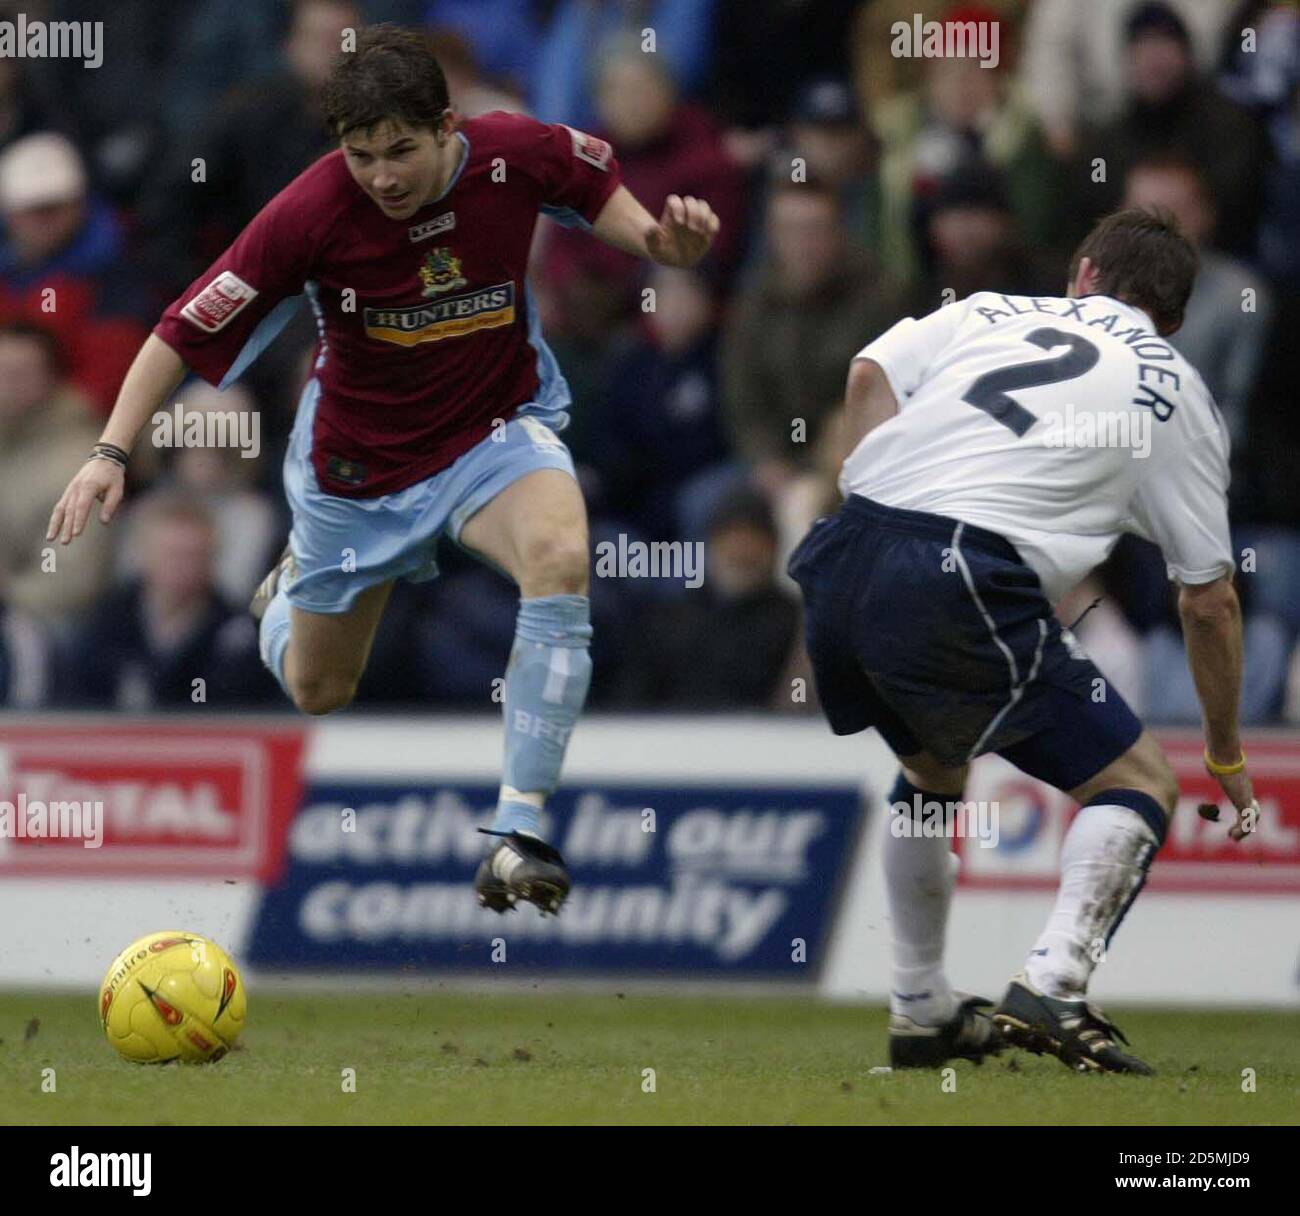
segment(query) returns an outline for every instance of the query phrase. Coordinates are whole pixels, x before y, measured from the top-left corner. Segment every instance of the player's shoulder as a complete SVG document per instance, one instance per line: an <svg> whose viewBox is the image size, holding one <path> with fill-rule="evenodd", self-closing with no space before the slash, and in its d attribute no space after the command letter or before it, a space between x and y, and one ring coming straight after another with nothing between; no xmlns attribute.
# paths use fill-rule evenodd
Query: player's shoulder
<svg viewBox="0 0 1300 1216"><path fill-rule="evenodd" d="M607 163L610 153L609 145L593 136L563 124L543 122L527 114L497 110L463 120L459 128L468 142L473 158L504 156L510 164L521 165L526 169L530 163L540 163L560 150L602 167Z"/></svg>
<svg viewBox="0 0 1300 1216"><path fill-rule="evenodd" d="M344 213L359 200L364 200L365 196L350 174L341 149L335 149L310 164L268 202L262 211L286 216L305 233L318 231Z"/></svg>
<svg viewBox="0 0 1300 1216"><path fill-rule="evenodd" d="M517 152L532 149L552 136L554 127L526 114L510 111L496 110L462 120L458 128L469 143L472 153L489 154L508 151Z"/></svg>

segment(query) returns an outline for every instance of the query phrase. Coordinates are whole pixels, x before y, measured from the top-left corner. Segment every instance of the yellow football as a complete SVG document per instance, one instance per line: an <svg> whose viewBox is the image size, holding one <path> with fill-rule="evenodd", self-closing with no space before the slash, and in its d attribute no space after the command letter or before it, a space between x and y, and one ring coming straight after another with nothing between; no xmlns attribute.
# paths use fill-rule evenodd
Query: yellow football
<svg viewBox="0 0 1300 1216"><path fill-rule="evenodd" d="M222 948L209 939L190 931L170 930L145 935L122 951L110 964L99 992L99 1016L107 1039L125 1059L142 1063L179 1059L188 1062L216 1061L226 1054L244 1026L247 998L238 968Z"/></svg>

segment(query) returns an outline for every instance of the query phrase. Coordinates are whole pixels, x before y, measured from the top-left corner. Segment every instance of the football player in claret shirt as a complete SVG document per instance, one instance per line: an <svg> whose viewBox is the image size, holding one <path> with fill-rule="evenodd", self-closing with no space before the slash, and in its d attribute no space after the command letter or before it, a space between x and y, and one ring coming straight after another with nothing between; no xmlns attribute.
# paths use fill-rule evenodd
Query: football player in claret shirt
<svg viewBox="0 0 1300 1216"><path fill-rule="evenodd" d="M433 578L435 545L442 534L515 580L522 595L504 688L505 758L493 839L475 882L480 904L502 912L522 899L556 912L570 888L561 855L537 835L545 800L557 785L565 749L590 683L587 523L569 452L556 434L568 423L569 389L542 335L524 276L538 213L662 265L686 267L706 256L719 222L705 201L669 195L658 222L622 184L613 148L581 131L501 111L457 122L440 67L420 34L380 25L362 32L355 51L340 55L326 89L326 117L341 146L312 165L266 205L220 258L167 309L127 375L100 442L53 509L48 536L68 543L81 532L96 501L106 524L122 500L125 458L141 429L191 370L223 387L237 378L287 320L305 291L320 333L313 374L304 390L283 470L293 521L289 547L254 599L264 660L296 705L309 714L345 707L354 693L394 579Z"/></svg>

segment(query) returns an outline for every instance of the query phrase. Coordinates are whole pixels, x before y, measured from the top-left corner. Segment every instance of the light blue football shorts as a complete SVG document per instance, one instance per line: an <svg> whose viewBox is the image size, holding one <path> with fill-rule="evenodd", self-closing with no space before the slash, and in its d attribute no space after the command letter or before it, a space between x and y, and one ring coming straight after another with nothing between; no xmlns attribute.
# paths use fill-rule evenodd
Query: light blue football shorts
<svg viewBox="0 0 1300 1216"><path fill-rule="evenodd" d="M445 533L456 543L467 520L514 481L538 469L556 468L576 477L570 452L547 422L563 427L569 420L565 413L526 406L512 419L433 476L394 493L363 499L344 498L322 492L310 459L313 423L320 385L314 378L305 388L283 467L285 489L292 513L291 549L297 572L285 591L292 606L315 613L335 614L348 611L364 589L397 578L419 583L438 576L435 552L438 538Z"/></svg>

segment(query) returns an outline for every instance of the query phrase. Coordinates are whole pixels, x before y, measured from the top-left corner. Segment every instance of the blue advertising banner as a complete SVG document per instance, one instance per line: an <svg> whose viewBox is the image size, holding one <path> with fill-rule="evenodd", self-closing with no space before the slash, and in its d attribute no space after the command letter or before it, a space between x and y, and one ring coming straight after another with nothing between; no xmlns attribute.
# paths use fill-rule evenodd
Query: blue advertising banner
<svg viewBox="0 0 1300 1216"><path fill-rule="evenodd" d="M559 917L544 917L530 905L502 916L479 908L471 885L487 839L476 830L490 823L498 789L484 785L372 785L312 784L290 829L283 876L266 888L246 956L254 966L324 970L355 967L488 968L499 962L557 972L685 973L813 979L823 957L842 877L848 873L864 814L859 791L851 786L793 787L587 785L556 793L547 809L546 837L562 850L575 884Z"/></svg>

